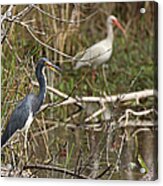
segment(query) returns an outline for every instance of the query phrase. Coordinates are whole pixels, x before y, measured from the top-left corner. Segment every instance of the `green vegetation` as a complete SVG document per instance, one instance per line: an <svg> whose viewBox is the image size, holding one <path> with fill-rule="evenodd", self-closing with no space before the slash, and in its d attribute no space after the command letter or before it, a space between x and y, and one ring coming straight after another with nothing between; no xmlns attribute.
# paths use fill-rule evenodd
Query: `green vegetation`
<svg viewBox="0 0 163 186"><path fill-rule="evenodd" d="M48 85L57 89L73 97L92 96L118 95L125 93L134 92L154 88L154 73L155 67L154 50L155 46L154 23L154 2L136 2L134 3L119 3L75 4L37 5L40 9L33 7L31 11L19 20L11 22L5 21L4 25L9 31L5 40L2 46L1 63L2 94L1 103L1 112L2 130L6 125L8 120L17 102L30 92L38 92L37 88L32 85L31 80L36 80L35 73L35 63L40 57L44 56L60 66L63 70L63 74L59 76L48 71ZM29 155L29 163L47 163L63 167L67 169L75 171L75 174L87 175L89 177L95 178L108 168L108 160L112 168L109 174L108 172L100 177L102 179L128 179L121 172L129 169L127 164L134 162L138 163L138 155L141 154L139 146L139 141L146 138L148 132L138 141L134 148L129 148L128 143L124 145L123 154L127 152L134 154L134 158L129 158L128 162L124 161L124 165L116 164L118 158L117 154L120 154L120 148L123 143L122 136L128 134L131 138L129 143L133 142L137 136L132 137L132 135L137 128L120 128L114 132L117 126L117 121L125 112L128 107L136 111L147 110L154 107L154 98L146 98L141 100L139 105L135 100L127 103L120 103L106 104L106 107L111 111L113 116L109 122L105 120L103 115L100 115L88 124L83 120L90 115L89 111L94 112L100 108L99 104L87 105L83 104L84 108L76 118L71 118L72 114L78 110L78 107L74 105L68 105L56 108L50 107L38 115L36 120L32 124L29 135L28 151ZM118 29L114 28L114 40L113 53L111 58L105 66L97 69L97 75L95 80L92 79L92 68L83 68L78 71L73 70L74 64L72 60L61 55L48 48L47 45L60 51L68 55L73 56L106 37L106 18L111 14L115 15L126 29L126 37ZM20 150L24 146L19 139L20 143L16 143L13 149L17 167L23 167L25 163L18 158L24 153ZM52 171L47 171L39 173L34 171L35 175L41 177L71 178L73 177ZM48 91L47 95L46 102L56 102L63 101L63 98ZM13 160L9 148L5 148L5 157L2 162L5 164ZM145 116L134 116L130 118L134 120L141 119L146 119L153 122L153 114ZM12 11L14 15L24 9L27 5L15 5ZM134 179L141 179L138 168L133 171ZM140 14L139 10L142 6L148 10L146 14ZM95 160L98 160L99 171L93 170ZM95 127L89 127L100 122L100 131ZM7 10L8 6L2 6L2 15ZM76 23L70 24L69 21L75 16ZM110 121L115 121L115 125L110 127ZM148 165L143 157L142 159L147 169ZM26 23L29 29L20 23ZM121 169L119 173L116 165ZM53 15L53 18L45 14ZM110 134L110 142L107 141ZM107 148L109 148L109 158L108 155ZM44 13L39 10L44 10ZM121 156L125 159L124 155Z"/></svg>

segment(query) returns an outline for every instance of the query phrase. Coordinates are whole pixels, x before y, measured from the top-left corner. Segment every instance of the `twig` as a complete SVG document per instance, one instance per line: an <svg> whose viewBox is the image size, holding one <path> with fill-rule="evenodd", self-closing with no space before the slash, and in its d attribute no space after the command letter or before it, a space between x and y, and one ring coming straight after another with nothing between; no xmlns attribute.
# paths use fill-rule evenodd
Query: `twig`
<svg viewBox="0 0 163 186"><path fill-rule="evenodd" d="M6 17L6 20L10 22L14 22L16 19L19 20L21 19L19 18L21 18L27 14L32 10L32 6L30 5L29 5L26 7L21 11L16 14L17 15L12 16L12 13L10 16ZM11 11L10 12L11 14Z"/></svg>
<svg viewBox="0 0 163 186"><path fill-rule="evenodd" d="M122 136L122 138L119 150L116 162L114 167L112 171L111 172L111 173L108 178L110 180L117 168L121 160L121 156L123 148L125 141L125 136L126 138L125 132Z"/></svg>
<svg viewBox="0 0 163 186"><path fill-rule="evenodd" d="M10 5L6 12L5 11L4 15L1 16L1 30L2 28L1 37L1 44L3 43L11 27L10 25L7 30L6 32L5 29L3 22L5 21L9 21L7 22L13 23L16 19L18 20L27 14L32 10L32 6L30 5L29 5L26 7L16 15L14 17L12 14L12 10L14 6L15 5Z"/></svg>
<svg viewBox="0 0 163 186"><path fill-rule="evenodd" d="M15 55L17 60L19 61L20 64L21 62L22 61L17 52L12 46L9 40L8 39L7 37L6 40L6 41L11 51L14 52Z"/></svg>
<svg viewBox="0 0 163 186"><path fill-rule="evenodd" d="M33 8L32 5L29 5L26 7L16 15L12 17L13 21L15 19L19 19L23 17L29 13Z"/></svg>
<svg viewBox="0 0 163 186"><path fill-rule="evenodd" d="M14 6L15 5L10 5L6 12L5 11L4 15L1 15L1 44L4 42L7 35L9 31L10 27L6 30L4 25L3 22L9 18L12 14L11 13Z"/></svg>
<svg viewBox="0 0 163 186"><path fill-rule="evenodd" d="M5 11L4 15L1 15L1 26L3 22L3 21L9 18L10 15L9 15L11 12L14 6L15 5L10 5L6 12Z"/></svg>
<svg viewBox="0 0 163 186"><path fill-rule="evenodd" d="M100 123L92 123L94 124L90 123L77 125L74 123L67 123L67 120L66 122L58 121L60 122L56 121L52 121L52 122L49 121L45 123L47 123L53 125L45 130L48 132L49 132L59 127L66 127L68 129L74 129L81 128L87 130L93 129L95 131L99 131L99 126L100 128L102 124ZM129 126L133 126L134 127L138 126L144 127L142 126L148 127L152 127L156 125L149 123L151 122L147 122L147 123L143 125L143 120L142 123L141 122L139 126L139 123L137 125L137 122L134 126L134 122L130 124L129 122ZM40 134L42 134L45 132L41 130L39 131L34 133L33 136L33 137L40 136ZM123 125L120 126L116 128L116 129L124 127ZM101 128L100 129L101 131Z"/></svg>
<svg viewBox="0 0 163 186"><path fill-rule="evenodd" d="M33 169L46 170L59 172L65 174L76 177L82 179L89 179L84 175L78 175L73 173L75 172L66 169L55 166L48 165L36 164L38 165L33 164L29 164L29 165L24 166L24 170L27 169Z"/></svg>
<svg viewBox="0 0 163 186"><path fill-rule="evenodd" d="M135 83L138 79L140 76L142 72L142 68L140 68L140 70L135 77L131 82L130 84L127 92L129 92L131 90Z"/></svg>
<svg viewBox="0 0 163 186"><path fill-rule="evenodd" d="M133 139L139 132L150 131L152 131L148 128L140 128L136 130L132 135Z"/></svg>
<svg viewBox="0 0 163 186"><path fill-rule="evenodd" d="M103 113L106 109L105 105L103 104L105 103L101 103L102 107L102 108L93 113L93 114L85 119L85 122L88 122L94 118L95 118L99 115Z"/></svg>
<svg viewBox="0 0 163 186"><path fill-rule="evenodd" d="M108 166L104 171L97 176L96 175L95 179L98 179L101 178L104 174L105 176L106 172L108 172L111 168L111 166Z"/></svg>
<svg viewBox="0 0 163 186"><path fill-rule="evenodd" d="M126 118L126 122L124 123L127 123L129 117L129 113L131 113L136 116L148 115L149 113L154 112L154 109L150 109L137 112L131 109L126 109L125 114L119 118L118 122L121 122L122 120L122 119Z"/></svg>
<svg viewBox="0 0 163 186"><path fill-rule="evenodd" d="M158 126L156 122L154 122L146 120L139 120L137 121L133 120L129 120L127 124L127 126L124 122L120 122L118 127L115 128L115 130L119 128L130 127L157 127Z"/></svg>
<svg viewBox="0 0 163 186"><path fill-rule="evenodd" d="M50 50L55 52L69 59L73 59L73 56L71 56L65 53L60 51L61 50L58 50L55 48L48 45L42 41L37 37L35 35L32 31L32 30L29 25L28 25L24 22L23 22L16 20L15 19L15 23L17 23L26 28L26 29L35 40L43 46Z"/></svg>
<svg viewBox="0 0 163 186"><path fill-rule="evenodd" d="M39 7L35 5L31 5L40 12L55 20L66 23L71 24L79 23L84 22L91 18L98 13L98 10L97 10L85 18L83 19L78 20L74 20L70 19L71 20L66 19L62 19L54 16L45 11Z"/></svg>

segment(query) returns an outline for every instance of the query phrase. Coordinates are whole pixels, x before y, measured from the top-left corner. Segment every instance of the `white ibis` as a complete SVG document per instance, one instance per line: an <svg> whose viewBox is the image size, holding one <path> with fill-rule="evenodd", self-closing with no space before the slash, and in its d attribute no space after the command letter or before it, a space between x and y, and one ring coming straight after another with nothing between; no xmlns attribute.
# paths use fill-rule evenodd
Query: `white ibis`
<svg viewBox="0 0 163 186"><path fill-rule="evenodd" d="M107 37L101 41L95 44L89 48L84 51L84 53L82 57L78 60L74 69L76 69L76 70L84 66L92 66L94 70L95 69L100 65L108 61L111 56L112 52L112 46L114 37L113 30L113 25L116 25L125 35L125 31L124 29L116 17L112 15L110 15L107 20Z"/></svg>

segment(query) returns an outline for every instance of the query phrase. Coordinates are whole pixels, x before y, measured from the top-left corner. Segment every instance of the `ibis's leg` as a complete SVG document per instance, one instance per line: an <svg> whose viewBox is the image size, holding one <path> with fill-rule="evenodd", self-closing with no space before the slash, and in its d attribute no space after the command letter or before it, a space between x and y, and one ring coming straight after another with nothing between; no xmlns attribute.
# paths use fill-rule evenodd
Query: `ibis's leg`
<svg viewBox="0 0 163 186"><path fill-rule="evenodd" d="M96 70L94 68L92 71L92 80L95 81L96 79Z"/></svg>

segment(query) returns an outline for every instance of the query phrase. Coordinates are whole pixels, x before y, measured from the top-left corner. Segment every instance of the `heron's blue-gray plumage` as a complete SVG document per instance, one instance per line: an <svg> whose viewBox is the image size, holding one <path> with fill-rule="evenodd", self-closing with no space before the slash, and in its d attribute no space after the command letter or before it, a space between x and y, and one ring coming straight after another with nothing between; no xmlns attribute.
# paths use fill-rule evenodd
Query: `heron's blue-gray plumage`
<svg viewBox="0 0 163 186"><path fill-rule="evenodd" d="M46 79L43 73L45 65L44 63L46 59L47 58L42 58L38 63L36 69L36 76L39 83L40 89L39 93L38 95L30 94L25 97L16 107L12 114L11 115L10 119L4 132L1 139L1 148L9 139L17 130L21 130L24 128L29 127L33 120L33 118L40 108L43 103L46 93Z"/></svg>
<svg viewBox="0 0 163 186"><path fill-rule="evenodd" d="M8 140L17 130L21 130L24 126L27 120L29 115L31 105L30 107L30 105L27 101L30 96L26 96L17 106L14 111L11 115L10 119L5 130L5 131L2 136L1 142L1 146L3 146Z"/></svg>
<svg viewBox="0 0 163 186"><path fill-rule="evenodd" d="M1 141L1 146L3 146L14 133L18 130L22 130L26 127L25 125L27 120L30 115L30 113L32 113L32 117L36 116L35 115L39 110L42 104L42 102L40 102L38 96L37 96L33 94L29 94L18 104L14 111L11 115L10 119L4 133L3 133Z"/></svg>

